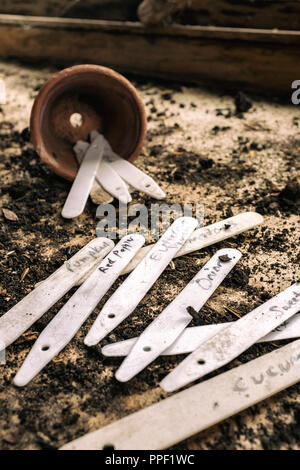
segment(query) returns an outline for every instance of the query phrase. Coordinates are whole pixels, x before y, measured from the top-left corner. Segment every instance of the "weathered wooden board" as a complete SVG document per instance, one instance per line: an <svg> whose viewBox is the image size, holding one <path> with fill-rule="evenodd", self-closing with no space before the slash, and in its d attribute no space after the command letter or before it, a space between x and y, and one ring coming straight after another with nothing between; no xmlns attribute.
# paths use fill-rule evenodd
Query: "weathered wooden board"
<svg viewBox="0 0 300 470"><path fill-rule="evenodd" d="M276 28L283 29L300 29L300 0L189 0L187 6L180 12L172 15L171 21L185 24L200 25L209 25L233 27L263 28L270 29ZM1 0L0 13L60 17L99 19L126 21L137 21L137 9L142 0L26 0ZM162 2L162 0L146 0L147 3ZM181 5L185 0L177 0Z"/></svg>
<svg viewBox="0 0 300 470"><path fill-rule="evenodd" d="M174 16L174 20L187 24L212 25L218 26L237 27L273 29L273 28L295 30L300 29L300 0L199 0L192 0L189 6L181 13Z"/></svg>
<svg viewBox="0 0 300 470"><path fill-rule="evenodd" d="M11 14L33 15L38 16L67 17L99 19L124 20L137 19L137 10L140 0L53 0L14 0L12 3L11 0L1 0L0 13Z"/></svg>
<svg viewBox="0 0 300 470"><path fill-rule="evenodd" d="M0 15L0 54L2 58L19 58L27 60L69 64L78 63L97 63L115 68L123 72L135 73L149 77L156 77L218 86L224 88L239 89L290 94L291 82L300 76L300 32L294 31L273 32L264 30L192 26L188 27L178 25L152 28L150 29L138 23L35 17L29 17L9 15Z"/></svg>

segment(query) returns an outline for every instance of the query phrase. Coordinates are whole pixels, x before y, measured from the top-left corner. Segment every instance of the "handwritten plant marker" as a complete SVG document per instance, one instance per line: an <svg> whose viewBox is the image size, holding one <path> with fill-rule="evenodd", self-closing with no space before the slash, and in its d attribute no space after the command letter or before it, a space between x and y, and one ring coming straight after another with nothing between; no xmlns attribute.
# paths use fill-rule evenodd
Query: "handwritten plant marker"
<svg viewBox="0 0 300 470"><path fill-rule="evenodd" d="M124 267L145 241L142 235L136 234L123 237L85 282L78 289L42 332L35 343L17 374L14 380L15 385L19 386L23 386L27 384L47 365L49 361L61 351L71 340L108 290L118 277Z"/></svg>
<svg viewBox="0 0 300 470"><path fill-rule="evenodd" d="M238 262L242 255L238 250L226 248L218 251L193 278L181 292L143 332L140 336L127 357L120 366L115 375L117 379L122 382L126 382L132 378L154 360L168 347L173 343L186 327L193 318L186 309L190 306L199 311L235 265Z"/></svg>
<svg viewBox="0 0 300 470"><path fill-rule="evenodd" d="M97 171L103 155L103 137L99 135L91 145L85 154L65 203L62 212L62 216L65 218L73 218L78 216L83 212L91 190Z"/></svg>
<svg viewBox="0 0 300 470"><path fill-rule="evenodd" d="M262 223L264 219L260 214L253 212L245 212L205 227L195 230L191 236L180 251L180 256L177 252L174 258L193 252L214 244L248 230ZM126 274L134 270L145 256L155 246L152 244L140 249L138 253L123 271L122 274ZM299 332L300 330L300 322L299 324Z"/></svg>
<svg viewBox="0 0 300 470"><path fill-rule="evenodd" d="M93 203L98 205L101 204L111 203L114 199L113 196L106 192L95 177L90 193L91 198ZM80 165L88 148L91 145L87 142L81 141L77 141L77 142L73 148L78 162Z"/></svg>
<svg viewBox="0 0 300 470"><path fill-rule="evenodd" d="M97 318L84 341L87 346L91 346L95 345L122 322L125 318L131 314L167 266L175 254L189 237L197 225L197 220L189 217L182 217L175 220L173 224L169 227L160 239L137 267L114 293L106 303Z"/></svg>
<svg viewBox="0 0 300 470"><path fill-rule="evenodd" d="M115 153L112 149L108 141L104 137L104 157L109 163L112 168L130 185L134 188L156 199L163 199L167 196L160 187L150 176L146 174L128 161L124 159ZM97 131L92 131L90 135L92 143L100 134Z"/></svg>
<svg viewBox="0 0 300 470"><path fill-rule="evenodd" d="M260 342L273 341L298 338L300 337L300 306L297 314L287 321L283 323L266 336L261 338Z"/></svg>
<svg viewBox="0 0 300 470"><path fill-rule="evenodd" d="M83 436L63 446L60 450L101 450L109 446L117 450L159 450L168 448L198 433L299 382L300 378L299 366L300 362L300 339L285 346L232 369L213 378L191 387L148 407Z"/></svg>
<svg viewBox="0 0 300 470"><path fill-rule="evenodd" d="M97 238L92 240L51 275L41 283L18 303L7 312L0 317L0 342L6 347L16 340L75 285L81 277L92 269L94 269L111 250L114 245L113 241L106 238Z"/></svg>
<svg viewBox="0 0 300 470"><path fill-rule="evenodd" d="M245 212L235 216L225 219L214 224L199 228L193 232L191 236L186 242L180 250L176 253L174 257L178 257L201 249L237 235L245 231L249 230L262 223L264 219L261 215L255 212ZM142 248L128 265L123 272L124 274L132 271L150 251L153 247L153 245L149 245Z"/></svg>
<svg viewBox="0 0 300 470"><path fill-rule="evenodd" d="M164 378L160 384L165 391L173 391L186 385L193 381L202 377L226 364L246 350L257 341L299 311L300 301L300 284L296 283L233 323L204 343L179 364L175 369Z"/></svg>

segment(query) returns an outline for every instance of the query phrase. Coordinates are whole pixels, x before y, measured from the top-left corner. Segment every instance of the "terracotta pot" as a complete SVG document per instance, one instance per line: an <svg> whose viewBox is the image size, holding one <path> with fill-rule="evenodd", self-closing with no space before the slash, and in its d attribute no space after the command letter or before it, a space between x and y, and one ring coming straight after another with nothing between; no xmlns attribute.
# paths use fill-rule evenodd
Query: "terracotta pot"
<svg viewBox="0 0 300 470"><path fill-rule="evenodd" d="M143 144L146 132L146 117L143 104L134 86L123 76L108 68L96 65L79 65L62 70L43 86L35 100L32 110L30 121L31 139L41 159L59 175L72 181L75 177L78 167L72 148L78 139L88 140L90 131L95 129L103 133L116 153L132 162L137 158Z"/></svg>

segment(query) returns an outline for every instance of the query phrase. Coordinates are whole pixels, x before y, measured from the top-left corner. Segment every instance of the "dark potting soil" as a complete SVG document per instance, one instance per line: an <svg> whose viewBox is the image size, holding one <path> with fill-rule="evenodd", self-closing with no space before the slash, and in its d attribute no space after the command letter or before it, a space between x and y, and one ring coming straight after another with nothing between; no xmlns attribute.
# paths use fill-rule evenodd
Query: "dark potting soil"
<svg viewBox="0 0 300 470"><path fill-rule="evenodd" d="M174 260L131 316L102 343L130 338L140 333L200 269L201 265L220 247L229 246L242 250L243 258L224 282L216 295L198 312L191 310L193 317L192 325L206 324L236 320L279 291L282 283L296 281L299 262L299 253L296 248L299 238L295 217L299 212L299 181L289 177L289 168L298 161L300 154L300 142L291 139L282 143L282 163L285 169L283 179L276 181L264 173L261 164L252 163L251 152L260 153L272 149L273 143L266 138L263 145L243 136L238 137L236 146L227 160L220 162L212 156L187 150L183 144L171 150L156 141L156 136L167 136L177 132L180 125L166 126L160 111L151 102L147 105L149 121L156 123L149 131L141 165L154 177L158 177L167 193L167 203L181 202L187 186L195 191L201 187L201 199L216 194L210 201L212 210L205 216L205 224L212 223L238 212L256 210L267 217L262 226L219 244ZM7 350L7 364L1 368L0 397L1 401L0 422L0 449L54 449L66 442L150 404L166 396L157 384L180 361L180 357L161 357L127 384L118 383L113 375L122 359L102 357L100 347L86 348L83 344L83 339L101 307L121 281L120 279L101 302L95 312L65 350L56 358L25 388L17 389L12 384L12 380L37 336L75 290L74 289L60 301ZM76 220L65 220L59 215L71 184L52 173L40 160L29 141L28 129L18 132L12 123L3 121L0 125L0 148L1 206L15 213L18 220L10 220L0 213L0 313L4 313L33 289L36 283L47 277L96 234L96 207L89 201L83 214ZM300 387L296 385L289 390L174 447L178 449L229 449L240 448L242 439L250 446L264 449L293 448L298 447L300 428L300 403L295 402ZM279 343L257 344L221 371L226 370L277 348ZM150 210L151 199L135 191L132 203L144 203ZM177 102L171 90L161 94L167 108L170 101ZM232 199L232 204L224 201L220 195L224 189ZM226 133L229 126L221 126L211 134ZM259 186L250 190L259 179ZM178 192L168 192L173 186ZM268 217L272 218L272 224L267 223ZM280 221L277 227L274 219ZM285 257L279 257L284 251Z"/></svg>

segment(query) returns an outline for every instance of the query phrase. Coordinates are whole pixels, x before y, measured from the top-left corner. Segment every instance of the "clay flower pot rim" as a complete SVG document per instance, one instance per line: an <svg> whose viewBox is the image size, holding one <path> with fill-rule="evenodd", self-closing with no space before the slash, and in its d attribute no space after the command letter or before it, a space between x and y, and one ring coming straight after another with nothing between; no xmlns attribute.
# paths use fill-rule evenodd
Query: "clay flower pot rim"
<svg viewBox="0 0 300 470"><path fill-rule="evenodd" d="M139 119L139 131L135 141L132 145L133 149L129 155L122 155L131 162L135 161L139 154L143 145L146 133L147 120L143 103L135 87L121 74L105 66L90 64L82 64L66 68L54 74L45 84L41 89L36 97L31 111L30 122L30 127L31 139L41 159L56 173L69 180L74 179L76 172L70 171L62 165L62 163L53 162L53 157L49 153L46 147L41 128L41 120L45 111L44 106L48 99L49 95L61 83L67 79L83 76L88 73L94 73L100 77L106 77L115 82L129 92L133 99L138 111Z"/></svg>

